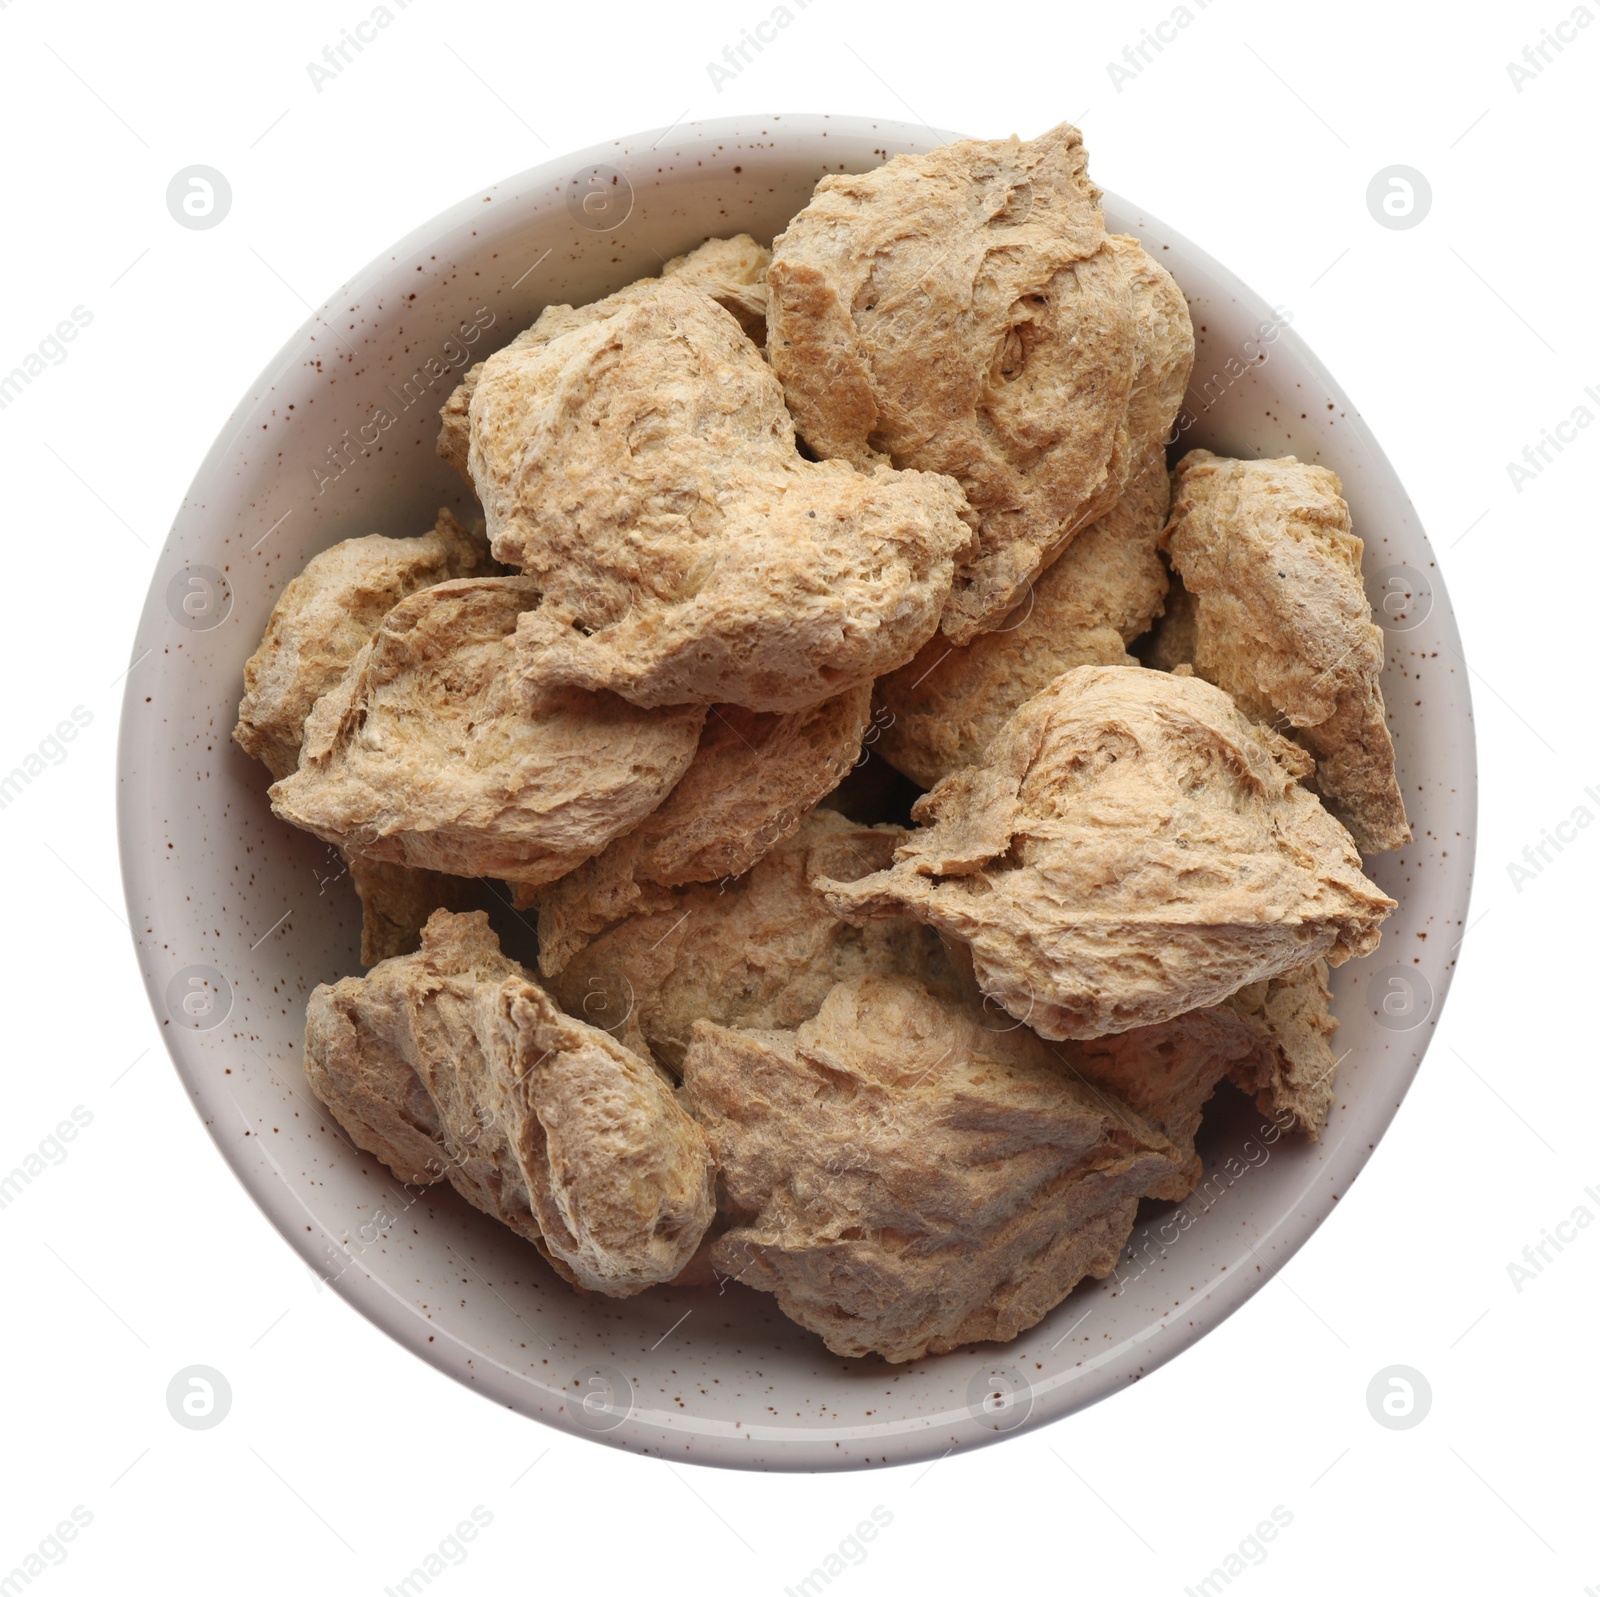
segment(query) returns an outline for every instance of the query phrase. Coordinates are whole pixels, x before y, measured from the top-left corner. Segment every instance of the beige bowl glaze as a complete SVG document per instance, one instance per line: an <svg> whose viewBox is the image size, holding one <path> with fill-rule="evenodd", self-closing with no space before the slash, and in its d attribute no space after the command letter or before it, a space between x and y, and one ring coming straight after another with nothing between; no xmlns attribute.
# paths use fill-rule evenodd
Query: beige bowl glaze
<svg viewBox="0 0 1600 1597"><path fill-rule="evenodd" d="M573 1296L523 1242L446 1191L411 1194L351 1145L310 1097L299 1067L304 1000L315 985L358 970L355 903L326 847L271 817L264 773L229 742L244 664L284 583L314 554L342 537L423 532L441 503L472 513L461 483L434 453L438 411L460 367L505 342L550 302L588 302L711 236L747 231L769 242L826 171L857 170L943 141L924 127L860 119L789 115L691 124L616 141L547 164L463 201L376 260L289 341L236 410L199 470L160 557L133 646L119 751L121 859L139 963L179 1075L234 1173L293 1247L377 1326L442 1371L528 1416L638 1452L728 1467L799 1469L856 1467L933 1457L1043 1424L1114 1392L1173 1357L1258 1291L1331 1212L1388 1124L1423 1056L1449 982L1468 902L1475 815L1474 738L1464 662L1435 557L1403 489L1366 426L1320 362L1251 290L1153 218L1107 194L1108 223L1140 237L1187 291L1200 337L1185 442L1249 457L1293 453L1338 471L1365 544L1369 588L1384 610L1394 739L1417 844L1377 861L1372 874L1401 903L1376 956L1336 972L1340 1098L1321 1144L1261 1141L1256 1111L1230 1092L1204 1133L1210 1172L1199 1196L1142 1220L1116 1279L1086 1285L1018 1340L898 1366L836 1358L753 1290L659 1290L625 1302Z"/></svg>

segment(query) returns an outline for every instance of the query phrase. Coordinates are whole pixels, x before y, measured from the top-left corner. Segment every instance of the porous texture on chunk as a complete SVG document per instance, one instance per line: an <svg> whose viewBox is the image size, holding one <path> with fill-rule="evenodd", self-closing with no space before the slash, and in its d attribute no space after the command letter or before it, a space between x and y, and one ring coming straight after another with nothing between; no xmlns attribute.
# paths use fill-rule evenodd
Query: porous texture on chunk
<svg viewBox="0 0 1600 1597"><path fill-rule="evenodd" d="M976 979L986 993L1047 1038L1090 1038L1171 1019L1322 955L1333 964L1376 947L1380 922L1395 905L1363 876L1352 839L1298 780L1310 763L1293 744L1247 720L1223 691L1200 679L1141 669L1082 666L1067 672L1020 708L990 744L982 767L964 767L945 778L912 812L925 827L907 836L891 869L848 883L820 883L830 907L849 918L909 914L970 945Z"/></svg>
<svg viewBox="0 0 1600 1597"><path fill-rule="evenodd" d="M1330 1044L1338 1023L1331 1013L1327 965L1319 959L1301 968L1243 988L1227 1001L1227 1009L1253 1031L1257 1047L1230 1068L1230 1079L1243 1090L1254 1095L1258 1108L1316 1140L1324 1127L1335 1095L1336 1060Z"/></svg>
<svg viewBox="0 0 1600 1597"><path fill-rule="evenodd" d="M336 685L388 612L411 593L449 579L490 574L496 569L481 529L469 533L448 509L440 509L434 529L420 536L397 538L377 535L345 540L314 557L286 587L275 604L260 644L244 668L245 688L233 737L243 750L264 763L276 780L286 776L297 767L305 722L316 700Z"/></svg>
<svg viewBox="0 0 1600 1597"><path fill-rule="evenodd" d="M545 600L519 627L518 656L534 693L559 685L613 690L641 705L731 703L776 713L806 708L903 664L936 628L958 556L971 544L959 485L937 475L811 462L800 456L779 383L733 318L697 289L676 278L644 280L590 306L548 308L533 328L488 360L471 393L469 465L497 556L535 578Z"/></svg>
<svg viewBox="0 0 1600 1597"><path fill-rule="evenodd" d="M692 760L705 710L693 707L644 711L613 695L556 686L530 697L516 683L511 640L519 615L539 598L536 585L527 577L461 579L421 591L393 609L337 687L319 700L308 723L300 769L270 790L275 811L290 822L372 858L458 875L487 875L535 886L557 878L636 824L665 798Z"/></svg>
<svg viewBox="0 0 1600 1597"><path fill-rule="evenodd" d="M1316 758L1315 786L1365 854L1399 847L1411 837L1396 777L1380 682L1384 661L1384 636L1373 620L1361 578L1362 540L1351 532L1350 514L1333 471L1294 459L1236 461L1195 449L1178 464L1172 515L1163 542L1196 606L1192 664L1197 674L1229 691L1246 713L1287 733Z"/></svg>
<svg viewBox="0 0 1600 1597"><path fill-rule="evenodd" d="M875 746L882 756L925 789L959 766L978 764L990 739L1021 704L1074 665L1136 665L1127 649L1161 611L1169 577L1158 546L1168 513L1169 478L1163 456L1156 452L1108 513L1078 535L1062 554L1034 580L1021 604L1000 626L961 648L939 633L908 664L880 680L876 692L881 732Z"/></svg>
<svg viewBox="0 0 1600 1597"><path fill-rule="evenodd" d="M1061 1057L1082 1078L1115 1094L1161 1130L1183 1160L1166 1183L1150 1195L1179 1201L1193 1191L1204 1165L1194 1146L1204 1108L1219 1082L1258 1059L1262 1051L1260 1036L1224 1005L1189 1012L1170 1020L1089 1040L1056 1044Z"/></svg>
<svg viewBox="0 0 1600 1597"><path fill-rule="evenodd" d="M433 912L441 908L456 911L468 909L473 888L463 878L429 870L412 869L384 860L370 859L350 851L340 851L362 908L360 961L367 969L389 958L414 952L420 947L421 931Z"/></svg>
<svg viewBox="0 0 1600 1597"><path fill-rule="evenodd" d="M714 1167L706 1139L654 1067L604 1033L562 1013L548 994L502 953L484 915L440 912L425 926L419 953L384 962L367 975L316 988L308 1005L305 1062L309 1084L355 1142L384 1161L404 1182L429 1183L447 1178L466 1199L535 1243L559 1274L584 1289L624 1297L674 1277L689 1262L714 1215Z"/></svg>
<svg viewBox="0 0 1600 1597"><path fill-rule="evenodd" d="M860 755L861 739L871 711L871 687L864 685L812 708L783 715L713 705L708 713L693 762L662 805L594 858L543 890L537 899L541 972L552 977L598 931L631 913L644 902L645 889L737 877L793 833L816 802L832 790Z"/></svg>
<svg viewBox="0 0 1600 1597"><path fill-rule="evenodd" d="M1063 125L1034 140L957 141L921 155L901 155L864 174L828 174L774 245L768 273L768 351L802 438L817 455L869 469L879 463L948 474L964 488L980 539L961 566L941 623L949 640L962 645L1001 622L1022 598L1027 584L1082 529L1106 513L1171 428L1192 368L1193 336L1185 300L1168 274L1133 240L1107 235L1078 130Z"/></svg>
<svg viewBox="0 0 1600 1597"><path fill-rule="evenodd" d="M672 276L704 293L735 317L746 334L759 350L764 348L766 332L766 303L765 272L771 253L745 233L722 239L712 239L664 264L662 277ZM469 466L471 397L486 365L482 360L468 369L441 409L441 428L436 452L471 482ZM542 342L531 328L515 342L522 343ZM583 308L555 307L575 319L581 317ZM576 322L568 319L560 324L569 327Z"/></svg>
<svg viewBox="0 0 1600 1597"><path fill-rule="evenodd" d="M719 1205L731 1224L711 1250L716 1268L746 1285L774 1293L782 1310L846 1357L875 1353L896 1363L986 1340L1007 1341L1037 1322L1085 1277L1108 1275L1132 1227L1139 1198L1168 1184L1180 1160L1167 1138L1125 1104L1110 1105L1105 1089L1086 1090L1026 1028L988 1030L981 1010L901 976L869 975L834 986L816 1017L793 1031L743 1031L700 1022L684 1063L683 1102L708 1132L720 1168Z"/></svg>
<svg viewBox="0 0 1600 1597"><path fill-rule="evenodd" d="M933 931L909 919L883 919L858 928L837 918L809 884L817 876L846 880L886 867L904 833L899 827L856 825L832 810L817 810L745 875L718 883L654 890L636 912L605 931L565 964L553 986L564 1007L679 1069L696 1019L705 1018L740 1028L793 1028L816 1013L829 989L840 979L869 972L902 971L944 988L952 979L944 949Z"/></svg>
<svg viewBox="0 0 1600 1597"><path fill-rule="evenodd" d="M759 347L765 345L767 296L765 277L771 254L746 233L727 238L708 240L692 251L665 262L661 276L675 277L703 291L737 320L747 336Z"/></svg>
<svg viewBox="0 0 1600 1597"><path fill-rule="evenodd" d="M492 573L497 569L481 527L469 532L448 509L440 509L434 529L419 537L393 538L375 535L343 541L313 558L279 595L260 645L244 669L245 690L233 736L242 749L263 762L276 780L288 776L298 764L305 723L317 699L336 686L389 611L408 595L446 580ZM434 908L465 908L461 885L437 873L411 870L393 862L367 861L348 851L340 851L362 909L361 958L364 967L417 948L421 927Z"/></svg>

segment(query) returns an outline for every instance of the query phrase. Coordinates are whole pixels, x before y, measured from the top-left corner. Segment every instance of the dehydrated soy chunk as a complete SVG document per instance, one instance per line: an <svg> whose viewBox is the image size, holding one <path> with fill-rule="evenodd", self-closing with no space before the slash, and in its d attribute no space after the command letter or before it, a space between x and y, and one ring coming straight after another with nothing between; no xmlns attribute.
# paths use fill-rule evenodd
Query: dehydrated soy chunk
<svg viewBox="0 0 1600 1597"><path fill-rule="evenodd" d="M698 1024L684 1064L683 1102L707 1130L719 1163L728 1229L711 1248L716 1267L746 1285L774 1293L783 1311L846 1356L876 1353L895 1363L979 1341L1007 1341L1038 1321L1085 1277L1109 1273L1131 1229L1140 1196L1165 1188L1180 1165L1180 1155L1158 1129L1103 1088L1089 1088L1025 1027L992 1029L982 1008L900 976L868 976L835 985L816 1016L793 1031L751 1031Z"/></svg>
<svg viewBox="0 0 1600 1597"><path fill-rule="evenodd" d="M554 976L595 933L632 913L645 900L647 889L732 878L743 874L796 830L817 801L833 790L858 757L871 708L871 687L864 685L812 708L780 715L715 705L709 710L693 761L670 795L650 815L592 859L544 889L537 897L541 971Z"/></svg>
<svg viewBox="0 0 1600 1597"><path fill-rule="evenodd" d="M1384 663L1383 635L1374 622L1361 579L1362 540L1352 533L1350 514L1333 471L1294 459L1233 461L1196 449L1177 468L1172 516L1163 541L1193 603L1192 664L1197 674L1229 691L1246 712L1286 733L1316 757L1315 784L1365 854L1399 847L1411 837L1396 776L1380 681Z"/></svg>
<svg viewBox="0 0 1600 1597"><path fill-rule="evenodd" d="M422 536L397 538L376 535L346 540L315 556L286 587L274 606L261 642L244 669L245 690L233 736L242 749L265 764L276 780L296 769L305 722L316 700L336 684L391 608L414 592L449 579L489 574L495 569L483 531L470 532L446 509L440 509L434 529Z"/></svg>
<svg viewBox="0 0 1600 1597"><path fill-rule="evenodd" d="M519 616L539 595L526 577L464 579L423 590L392 610L338 687L320 699L309 722L300 769L270 790L275 811L288 821L373 858L458 875L483 875L534 885L549 882L597 852L659 805L690 764L705 712L697 706L644 711L612 695L558 687L529 699L516 682L511 641Z"/></svg>
<svg viewBox="0 0 1600 1597"><path fill-rule="evenodd" d="M746 233L723 239L713 239L664 263L662 277L673 276L701 291L734 316L748 337L759 347L764 345L766 304L765 270L771 254ZM468 369L441 409L441 428L436 452L471 481L468 460L470 448L470 403L485 363L480 361ZM588 307L557 307L552 310L566 313L566 320L546 312L541 321L512 342L520 347L547 341L556 327L566 328L581 322Z"/></svg>
<svg viewBox="0 0 1600 1597"><path fill-rule="evenodd" d="M901 155L866 173L828 175L776 242L768 272L768 350L805 443L823 457L944 473L958 480L967 496L980 540L960 565L941 627L958 645L999 624L1024 596L1026 585L1086 526L1108 511L1169 432L1192 367L1193 339L1185 300L1167 273L1133 240L1107 235L1078 130L1063 125L1034 140L957 141L921 155Z"/></svg>
<svg viewBox="0 0 1600 1597"><path fill-rule="evenodd" d="M724 239L711 239L686 254L672 258L662 267L662 276L678 278L703 291L736 318L748 336L760 347L765 344L767 295L765 277L771 253L745 233Z"/></svg>
<svg viewBox="0 0 1600 1597"><path fill-rule="evenodd" d="M802 709L873 679L907 660L935 629L958 555L970 542L961 491L951 480L921 472L857 472L839 462L812 463L799 455L779 383L732 317L696 288L676 277L640 282L581 310L555 306L525 335L487 361L470 398L470 465L497 556L535 577L545 600L518 629L519 662L534 692L556 685L612 690L640 705L731 703L773 713Z"/></svg>
<svg viewBox="0 0 1600 1597"><path fill-rule="evenodd" d="M675 1277L691 1259L714 1215L714 1169L705 1138L652 1064L595 1028L562 1013L547 993L502 954L484 915L441 912L428 921L419 953L384 962L367 975L315 989L307 1012L306 1071L312 1087L354 1139L411 1183L448 1179L467 1200L532 1240L565 1278L589 1290L622 1297Z"/></svg>
<svg viewBox="0 0 1600 1597"><path fill-rule="evenodd" d="M1240 988L1324 956L1331 964L1371 951L1393 903L1362 875L1353 840L1297 778L1310 768L1307 756L1276 734L1249 721L1223 691L1200 679L1141 669L1084 666L1072 669L1021 707L987 748L984 765L953 771L912 812L926 826L906 837L891 868L849 883L821 883L831 907L850 918L910 914L970 946L978 985L1009 1011L1048 1038L1088 1038L1162 1021L1222 1001Z"/></svg>
<svg viewBox="0 0 1600 1597"><path fill-rule="evenodd" d="M876 690L881 730L876 746L884 758L926 789L959 766L979 763L988 742L1021 704L1074 665L1136 665L1127 648L1161 611L1169 577L1157 546L1168 515L1169 483L1164 457L1156 452L1113 508L1083 532L1033 581L1018 609L995 629L958 648L942 632L929 641L906 666L880 680Z"/></svg>
<svg viewBox="0 0 1600 1597"><path fill-rule="evenodd" d="M873 972L901 972L942 988L950 986L951 970L937 935L911 919L880 920L858 928L836 917L810 883L817 877L848 879L883 868L905 834L899 827L859 825L832 811L817 810L745 874L733 880L648 891L629 915L608 927L565 963L553 986L567 1009L645 1048L669 1068L679 1068L695 1022L703 1018L738 1027L793 1028L816 1013L829 989L842 978Z"/></svg>

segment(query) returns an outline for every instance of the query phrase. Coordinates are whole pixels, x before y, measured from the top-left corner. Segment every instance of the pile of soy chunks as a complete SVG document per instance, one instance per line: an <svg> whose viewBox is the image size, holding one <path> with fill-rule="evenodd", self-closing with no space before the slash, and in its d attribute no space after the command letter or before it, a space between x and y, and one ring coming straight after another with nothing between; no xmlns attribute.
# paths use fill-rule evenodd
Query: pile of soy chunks
<svg viewBox="0 0 1600 1597"><path fill-rule="evenodd" d="M407 1182L445 1182L528 1240L576 1291L614 1296L719 1280L766 1292L837 1354L904 1361L1027 1330L1086 1278L1110 1273L1144 1199L1182 1200L1199 1178L1201 1109L1226 1079L1287 1130L1315 1139L1335 1097L1327 967L1371 952L1393 903L1363 873L1362 857L1409 840L1379 684L1384 648L1361 585L1361 549L1333 472L1292 459L1167 458L1195 349L1184 292L1135 239L1107 233L1078 131L1064 125L1035 140L964 141L821 182L769 251L746 236L714 240L594 304L554 307L466 376L443 410L439 450L473 485L484 522L340 542L287 584L250 666L235 739L271 769L274 812L339 849L362 900L364 974L316 989L308 1006L304 1063L312 1087L351 1139ZM507 958L477 898L488 880L538 927L537 971Z"/></svg>

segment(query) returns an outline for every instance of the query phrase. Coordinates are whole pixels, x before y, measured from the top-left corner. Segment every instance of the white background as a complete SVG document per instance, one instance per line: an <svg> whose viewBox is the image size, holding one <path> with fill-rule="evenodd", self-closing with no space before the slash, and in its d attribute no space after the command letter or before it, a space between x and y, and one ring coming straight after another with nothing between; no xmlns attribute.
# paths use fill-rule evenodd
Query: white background
<svg viewBox="0 0 1600 1597"><path fill-rule="evenodd" d="M79 305L93 322L0 416L0 468L7 488L0 769L21 761L78 705L93 722L1 815L10 993L0 1172L23 1160L78 1105L93 1121L0 1215L4 1389L0 1578L79 1504L93 1520L28 1591L382 1592L479 1507L493 1519L429 1592L562 1589L783 1592L880 1506L891 1522L829 1591L940 1592L999 1587L1176 1594L1198 1581L1279 1505L1293 1520L1227 1590L1307 1594L1350 1589L1573 1593L1600 1582L1593 1467L1597 1385L1592 1322L1600 1226L1583 1230L1518 1290L1506 1267L1580 1204L1600 1218L1593 990L1600 825L1517 883L1507 866L1580 805L1600 816L1595 697L1595 426L1518 489L1506 468L1581 403L1600 418L1594 167L1600 23L1517 86L1506 66L1573 11L1567 0L1448 7L1351 0L1333 9L1215 0L1128 82L1106 68L1172 9L1168 2L903 8L814 0L762 55L718 87L706 66L772 9L766 0L695 6L538 6L418 0L320 91L306 66L371 10L365 0L113 8L0 0L7 152L0 175L0 372L20 361ZM871 1474L764 1477L661 1465L557 1434L492 1406L401 1352L315 1281L239 1190L180 1091L138 984L121 908L112 813L119 675L165 527L207 445L261 366L318 303L389 243L480 185L615 134L749 109L876 113L994 136L1080 121L1098 179L1181 230L1293 316L1385 444L1430 528L1473 666L1483 779L1477 886L1457 982L1422 1074L1369 1167L1305 1250L1236 1317L1164 1369L1084 1415L968 1456ZM226 173L235 201L223 226L187 232L166 211L168 179L196 162ZM234 1405L217 1428L193 1433L167 1415L167 1381L192 1363L224 1372ZM1432 213L1406 232L1379 227L1365 205L1369 178L1400 162L1431 180ZM1391 1432L1367 1414L1368 1380L1391 1363L1423 1371L1434 1403L1422 1425Z"/></svg>

